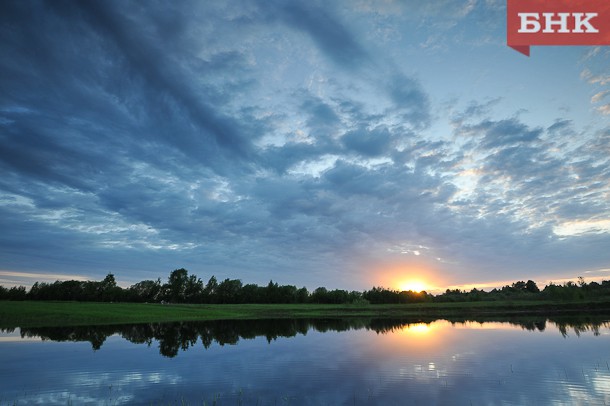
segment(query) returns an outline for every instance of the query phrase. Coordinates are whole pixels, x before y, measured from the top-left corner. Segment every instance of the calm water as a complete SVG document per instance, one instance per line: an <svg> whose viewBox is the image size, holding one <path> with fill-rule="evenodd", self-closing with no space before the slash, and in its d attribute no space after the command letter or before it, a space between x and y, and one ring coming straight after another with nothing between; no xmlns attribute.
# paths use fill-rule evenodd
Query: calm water
<svg viewBox="0 0 610 406"><path fill-rule="evenodd" d="M209 405L431 405L545 405L599 405L610 404L610 324L603 319L592 322L540 319L535 321L519 322L451 322L440 320L427 323L415 323L403 320L323 320L187 323L86 328L22 329L0 332L0 404L86 405L168 405L172 404Z"/></svg>

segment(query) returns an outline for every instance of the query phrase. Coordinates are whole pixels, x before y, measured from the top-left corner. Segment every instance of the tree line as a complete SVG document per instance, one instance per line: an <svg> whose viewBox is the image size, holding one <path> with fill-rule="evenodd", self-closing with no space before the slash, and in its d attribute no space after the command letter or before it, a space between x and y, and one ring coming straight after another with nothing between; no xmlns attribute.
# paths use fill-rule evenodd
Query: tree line
<svg viewBox="0 0 610 406"><path fill-rule="evenodd" d="M123 288L117 285L114 275L110 273L101 281L58 281L51 283L37 282L28 290L23 286L7 288L0 286L0 300L36 300L120 302L179 303L208 304L238 304L242 303L265 304L281 303L360 304L394 304L432 302L452 302L518 300L557 300L564 301L610 297L610 281L586 283L582 277L576 282L568 282L561 285L551 283L541 290L533 280L521 281L488 292L474 288L469 291L457 289L448 289L442 294L434 295L427 292L401 291L376 286L364 292L337 289L329 290L324 287L319 287L311 292L304 287L298 288L293 285L279 285L271 281L265 287L254 284L243 284L241 280L228 278L219 282L214 275L205 283L194 274L190 274L186 269L180 268L171 272L164 284L161 279L141 281L127 288Z"/></svg>

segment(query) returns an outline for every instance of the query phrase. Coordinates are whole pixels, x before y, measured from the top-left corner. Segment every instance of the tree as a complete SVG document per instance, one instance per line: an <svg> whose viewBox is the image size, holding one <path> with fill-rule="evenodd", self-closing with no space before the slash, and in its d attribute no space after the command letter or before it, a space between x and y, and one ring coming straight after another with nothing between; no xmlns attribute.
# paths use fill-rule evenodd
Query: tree
<svg viewBox="0 0 610 406"><path fill-rule="evenodd" d="M86 281L81 283L81 298L78 300L95 301L102 301L102 297L101 282L93 281Z"/></svg>
<svg viewBox="0 0 610 406"><path fill-rule="evenodd" d="M218 283L216 277L212 276L208 281L204 289L204 301L210 303L215 303L216 301L216 291L218 287Z"/></svg>
<svg viewBox="0 0 610 406"><path fill-rule="evenodd" d="M328 291L327 299L327 303L334 304L338 304L347 303L349 300L349 294L346 290L336 289L329 292Z"/></svg>
<svg viewBox="0 0 610 406"><path fill-rule="evenodd" d="M309 293L306 287L301 287L303 288L298 289L296 294L297 296L297 303L306 303L309 298Z"/></svg>
<svg viewBox="0 0 610 406"><path fill-rule="evenodd" d="M99 298L103 301L115 301L119 299L123 290L117 285L114 275L110 272L98 285Z"/></svg>
<svg viewBox="0 0 610 406"><path fill-rule="evenodd" d="M79 301L85 299L84 290L85 282L78 281L74 280L69 280L64 282L56 281L53 285L54 294L53 300Z"/></svg>
<svg viewBox="0 0 610 406"><path fill-rule="evenodd" d="M540 290L534 281L530 280L529 279L526 283L525 288L526 291L532 293L539 293L540 291Z"/></svg>
<svg viewBox="0 0 610 406"><path fill-rule="evenodd" d="M11 287L8 291L8 300L19 301L21 301L26 300L27 296L26 288L23 286L13 286L15 287Z"/></svg>
<svg viewBox="0 0 610 406"><path fill-rule="evenodd" d="M217 298L220 303L239 303L239 296L242 285L241 280L232 280L227 278L217 286Z"/></svg>
<svg viewBox="0 0 610 406"><path fill-rule="evenodd" d="M196 275L192 274L189 277L186 283L185 292L184 291L185 297L185 301L189 303L198 303L202 302L203 298L203 292L204 290L203 283Z"/></svg>
<svg viewBox="0 0 610 406"><path fill-rule="evenodd" d="M261 287L255 284L247 284L242 287L241 292L241 301L244 303L265 303L265 293L266 291L264 287Z"/></svg>
<svg viewBox="0 0 610 406"><path fill-rule="evenodd" d="M513 283L512 287L517 291L519 292L527 290L526 289L526 282L522 281L518 281L518 282Z"/></svg>
<svg viewBox="0 0 610 406"><path fill-rule="evenodd" d="M278 303L296 303L297 299L297 290L296 286L292 285L284 285L279 287L277 295L278 299Z"/></svg>
<svg viewBox="0 0 610 406"><path fill-rule="evenodd" d="M325 303L327 299L328 294L328 290L324 287L317 287L313 292L310 297L310 300L314 303Z"/></svg>
<svg viewBox="0 0 610 406"><path fill-rule="evenodd" d="M399 303L415 303L424 302L430 299L426 291L415 292L417 291L407 290L409 291L403 291L399 293ZM479 300L478 296L477 298L471 298L471 300ZM468 295L470 296L473 292ZM477 292L482 292L481 290Z"/></svg>
<svg viewBox="0 0 610 406"><path fill-rule="evenodd" d="M131 286L128 291L130 300L138 302L156 302L160 301L161 291L162 287L160 277L156 281L150 280L145 280L137 283Z"/></svg>
<svg viewBox="0 0 610 406"><path fill-rule="evenodd" d="M53 295L53 285L45 282L36 282L30 289L27 297L31 300L50 300L57 299Z"/></svg>
<svg viewBox="0 0 610 406"><path fill-rule="evenodd" d="M33 300L40 300L41 287L40 286L39 282L35 282L30 289L28 293L28 299ZM4 288L0 286L0 301L2 298L2 291Z"/></svg>
<svg viewBox="0 0 610 406"><path fill-rule="evenodd" d="M172 302L185 302L185 293L187 285L188 279L188 271L183 268L173 270L168 278L168 282L166 286L166 291L167 299Z"/></svg>
<svg viewBox="0 0 610 406"><path fill-rule="evenodd" d="M363 293L363 297L371 303L374 304L396 304L400 302L400 292L381 287L373 287L372 289Z"/></svg>
<svg viewBox="0 0 610 406"><path fill-rule="evenodd" d="M265 302L268 303L278 303L280 302L279 297L279 287L277 283L274 283L271 279L267 286L265 292L265 298L266 296Z"/></svg>

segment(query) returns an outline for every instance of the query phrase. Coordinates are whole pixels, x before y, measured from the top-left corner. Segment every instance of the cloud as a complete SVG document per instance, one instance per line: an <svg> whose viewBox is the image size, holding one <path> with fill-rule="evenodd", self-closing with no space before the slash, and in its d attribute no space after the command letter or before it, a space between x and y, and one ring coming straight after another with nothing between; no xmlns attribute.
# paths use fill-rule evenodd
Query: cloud
<svg viewBox="0 0 610 406"><path fill-rule="evenodd" d="M0 60L0 229L11 231L0 236L0 268L20 272L101 276L112 270L119 278L135 282L165 275L168 270L184 266L193 272L266 284L269 279L315 287L368 288L381 265L425 266L467 283L491 272L499 274L486 280L509 279L511 270L575 266L581 261L591 268L608 259L601 248L608 239L606 232L559 236L552 231L564 224L600 221L608 211L608 127L596 121L587 126L576 113L533 114L514 111L520 100L496 87L497 75L480 90L467 88L450 69L438 68L454 62L439 54L433 63L412 46L418 39L409 35L420 28L426 37L431 31L412 22L423 16L437 25L450 21L457 32L468 28L459 23L494 7L465 1L342 6L317 3L215 3L187 2L149 5L112 1L96 4L3 2L0 6L0 52L11 57ZM378 34L404 24L405 30L384 42L374 42ZM402 254L392 247L421 247L419 256ZM598 91L594 102L603 102L603 89ZM388 15L382 5L399 11ZM438 10L450 20L434 17Z"/></svg>
<svg viewBox="0 0 610 406"><path fill-rule="evenodd" d="M310 135L318 139L332 136L340 124L340 118L334 110L329 104L318 98L314 97L305 96L300 108L309 116L306 122L310 131Z"/></svg>
<svg viewBox="0 0 610 406"><path fill-rule="evenodd" d="M606 115L610 115L610 104L606 104L601 106L600 106L596 108L601 114Z"/></svg>
<svg viewBox="0 0 610 406"><path fill-rule="evenodd" d="M606 90L608 91L602 91L597 93L593 96L591 98L591 103L597 103L601 101L605 98L610 94L610 90Z"/></svg>
<svg viewBox="0 0 610 406"><path fill-rule="evenodd" d="M396 74L388 84L390 97L394 103L395 109L399 111L408 122L413 124L417 128L424 127L428 124L430 119L429 106L429 101L428 97L416 80L401 74Z"/></svg>
<svg viewBox="0 0 610 406"><path fill-rule="evenodd" d="M597 84L603 86L610 84L610 76L609 76L602 74L595 74L590 70L586 67L581 73L580 77L588 82L588 83L593 84Z"/></svg>
<svg viewBox="0 0 610 406"><path fill-rule="evenodd" d="M606 99L607 99L610 94L610 90L604 90L606 91L601 91L597 93L591 97L591 103L594 104L601 104L596 107L597 111L604 115L610 115L610 103L604 104L601 103Z"/></svg>
<svg viewBox="0 0 610 406"><path fill-rule="evenodd" d="M408 18L422 17L427 18L431 16L444 15L445 17L458 18L463 18L473 11L476 5L476 0L450 1L452 0L439 0L424 2L420 2L416 0L407 0L405 1L397 1L375 2L360 1L356 2L359 10L369 13L373 12L382 15L389 15L403 13L407 13ZM490 6L493 2L488 2Z"/></svg>
<svg viewBox="0 0 610 406"><path fill-rule="evenodd" d="M81 275L72 274L40 273L24 272L4 270L0 270L0 280L3 286L16 286L31 285L36 282L44 282L51 283L60 280L74 280L85 281L90 280L86 277Z"/></svg>
<svg viewBox="0 0 610 406"><path fill-rule="evenodd" d="M485 120L476 125L465 127L465 132L478 135L482 137L479 143L480 148L491 149L498 147L523 143L528 143L537 140L542 132L541 128L530 129L525 125L514 118L497 121L493 121Z"/></svg>
<svg viewBox="0 0 610 406"><path fill-rule="evenodd" d="M392 146L392 136L387 127L380 126L370 130L366 128L362 128L352 131L346 132L341 139L344 146L349 150L351 150L359 154L370 157L386 155L390 153Z"/></svg>
<svg viewBox="0 0 610 406"><path fill-rule="evenodd" d="M45 37L46 44L36 44L37 47L45 47L57 59L36 61L35 68L44 70L65 100L84 100L80 104L61 106L61 112L97 120L103 118L103 111L96 111L97 107L106 105L114 108L114 116L123 113L120 122L129 129L130 137L149 135L151 141L163 143L179 151L189 158L198 160L204 157L208 164L217 168L221 165L219 157L238 161L251 153L251 143L258 135L219 109L227 96L225 87L220 91L210 83L194 87L193 75L202 76L231 66L234 71L244 64L239 55L222 53L207 60L199 60L194 54L198 49L188 48L190 44L182 39L183 30L160 27L160 16L174 10L157 9L154 15L134 14L135 10L127 4L119 14L115 3L84 4L50 3L43 27L50 31L59 31L56 35ZM178 13L167 25L178 27L182 24L188 27L186 15ZM155 41L150 40L151 33L147 31L151 26L169 35L154 37ZM79 38L71 40L73 53L66 53L63 40L70 37ZM24 32L23 42L35 37L40 43L41 37ZM187 47L179 55L176 51L176 41ZM78 54L79 50L87 53L89 57L83 60ZM75 71L73 67L79 65L82 69ZM68 24L77 19L80 24ZM38 81L43 74L36 73Z"/></svg>
<svg viewBox="0 0 610 406"><path fill-rule="evenodd" d="M573 127L573 120L565 120L558 119L551 125L545 130L549 133L554 136L573 136L575 135Z"/></svg>
<svg viewBox="0 0 610 406"><path fill-rule="evenodd" d="M491 112L493 107L497 105L501 100L501 98L497 98L481 103L475 101L471 101L465 110L461 113L459 119L480 117L489 115Z"/></svg>
<svg viewBox="0 0 610 406"><path fill-rule="evenodd" d="M280 6L277 14L280 19L290 27L300 30L308 34L322 52L331 60L344 68L354 69L359 67L369 59L367 53L355 38L339 20L329 12L328 8L321 8L312 3L302 3L292 2Z"/></svg>
<svg viewBox="0 0 610 406"><path fill-rule="evenodd" d="M574 221L566 222L555 227L553 231L557 236L571 236L580 235L588 233L610 233L610 220L606 219L601 220L596 220Z"/></svg>

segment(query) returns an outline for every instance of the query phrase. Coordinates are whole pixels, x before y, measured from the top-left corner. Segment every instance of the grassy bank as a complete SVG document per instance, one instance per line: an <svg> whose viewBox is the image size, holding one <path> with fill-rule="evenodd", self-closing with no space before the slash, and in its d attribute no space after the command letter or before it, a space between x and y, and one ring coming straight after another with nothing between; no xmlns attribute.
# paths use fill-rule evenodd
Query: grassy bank
<svg viewBox="0 0 610 406"><path fill-rule="evenodd" d="M507 301L487 302L435 303L392 305L360 305L278 304L214 305L115 303L69 302L32 302L4 301L0 302L0 328L15 327L97 325L202 320L290 318L363 317L416 317L487 316L531 315L540 314L566 314L602 312L610 315L610 299L605 301L554 302L550 301L535 301L511 302Z"/></svg>

